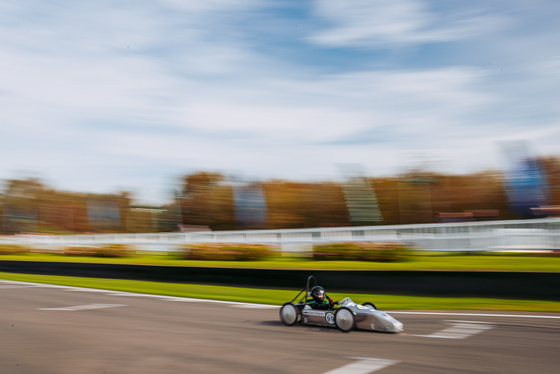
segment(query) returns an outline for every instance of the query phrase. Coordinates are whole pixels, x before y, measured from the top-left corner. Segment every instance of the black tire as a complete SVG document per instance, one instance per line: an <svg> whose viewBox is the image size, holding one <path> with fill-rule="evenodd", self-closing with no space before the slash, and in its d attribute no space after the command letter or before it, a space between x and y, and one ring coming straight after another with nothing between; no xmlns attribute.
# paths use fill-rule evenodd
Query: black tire
<svg viewBox="0 0 560 374"><path fill-rule="evenodd" d="M291 326L295 324L298 320L299 316L299 312L297 307L292 304L291 302L286 302L288 303L283 304L279 312L281 322L287 326Z"/></svg>
<svg viewBox="0 0 560 374"><path fill-rule="evenodd" d="M348 332L355 328L355 318L351 310L345 307L340 307L342 308L337 309L335 313L335 324L338 329L343 332Z"/></svg>
<svg viewBox="0 0 560 374"><path fill-rule="evenodd" d="M370 306L375 310L377 310L377 307L375 306L376 305L370 302L365 302L361 305L368 307L366 306Z"/></svg>

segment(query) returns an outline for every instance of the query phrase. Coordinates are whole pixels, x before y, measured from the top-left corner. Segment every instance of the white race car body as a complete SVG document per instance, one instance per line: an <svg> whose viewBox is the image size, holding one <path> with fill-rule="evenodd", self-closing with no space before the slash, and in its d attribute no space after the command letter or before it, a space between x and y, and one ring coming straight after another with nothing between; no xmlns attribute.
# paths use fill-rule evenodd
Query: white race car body
<svg viewBox="0 0 560 374"><path fill-rule="evenodd" d="M348 296L339 302L339 308L331 310L322 310L312 309L309 305L305 305L301 311L301 321L303 324L336 327L336 322L335 315L339 309L343 308L347 309L353 314L355 322L354 328L364 330L369 330L385 332L391 332L395 333L404 331L403 324L385 312L377 310L372 305L363 305L354 303Z"/></svg>
<svg viewBox="0 0 560 374"><path fill-rule="evenodd" d="M404 331L403 324L388 314L378 310L373 303L367 302L361 304L357 304L347 297L338 302L336 306L329 309L315 309L308 305L314 301L311 294L312 287L317 284L314 276L309 276L306 285L291 302L286 302L281 308L279 312L281 322L286 325L291 326L299 322L303 324L335 327L344 332L348 332L354 329L396 333Z"/></svg>

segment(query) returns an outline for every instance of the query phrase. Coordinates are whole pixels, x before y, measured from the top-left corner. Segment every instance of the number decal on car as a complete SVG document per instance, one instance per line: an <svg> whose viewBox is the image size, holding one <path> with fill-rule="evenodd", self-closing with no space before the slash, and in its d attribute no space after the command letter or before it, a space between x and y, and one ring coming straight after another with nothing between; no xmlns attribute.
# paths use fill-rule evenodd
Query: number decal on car
<svg viewBox="0 0 560 374"><path fill-rule="evenodd" d="M331 325L335 323L334 313L328 312L327 314L326 312L325 318L327 322L327 323L331 324Z"/></svg>

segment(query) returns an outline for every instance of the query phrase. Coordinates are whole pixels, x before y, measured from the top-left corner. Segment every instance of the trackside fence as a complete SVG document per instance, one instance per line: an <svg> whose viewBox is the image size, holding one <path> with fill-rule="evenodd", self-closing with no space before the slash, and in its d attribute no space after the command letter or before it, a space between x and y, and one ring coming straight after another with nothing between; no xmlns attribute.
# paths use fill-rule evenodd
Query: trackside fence
<svg viewBox="0 0 560 374"><path fill-rule="evenodd" d="M93 246L105 244L129 244L140 250L175 252L188 243L258 243L276 245L282 253L310 251L313 245L334 242L370 241L375 242L405 242L425 251L523 251L560 250L560 218L542 219L458 223L374 226L273 230L228 231L213 231L182 233L69 235L34 235L0 236L0 244L18 244L45 250L56 250L69 246Z"/></svg>

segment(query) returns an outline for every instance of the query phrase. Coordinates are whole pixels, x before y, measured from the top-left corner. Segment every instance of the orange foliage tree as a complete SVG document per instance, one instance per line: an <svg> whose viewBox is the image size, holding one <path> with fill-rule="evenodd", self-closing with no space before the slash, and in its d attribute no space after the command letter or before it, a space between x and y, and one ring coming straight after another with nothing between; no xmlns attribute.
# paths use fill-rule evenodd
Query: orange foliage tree
<svg viewBox="0 0 560 374"><path fill-rule="evenodd" d="M5 234L24 232L67 233L98 232L137 232L176 231L179 224L205 226L213 230L225 230L246 229L235 222L235 202L232 182L220 173L200 172L183 177L182 182L182 191L173 198L173 202L163 207L143 209L134 209L130 194L125 192L104 195L55 191L36 179L10 180L5 183L5 191L0 197L0 231ZM439 174L416 170L396 177L374 178L367 179L375 191L383 220L380 224L406 224L435 222L439 213L490 211L498 213L487 219L510 219L514 218L508 206L503 184L503 175L495 170L462 175ZM333 182L300 182L280 180L270 180L258 183L263 192L265 220L251 228L276 229L347 226L351 225L341 184ZM549 189L550 205L560 205L560 157L545 157L538 160L546 172ZM101 209L98 215L92 214L92 204L98 204L97 209ZM98 207L105 207L110 214L104 214L103 209Z"/></svg>

